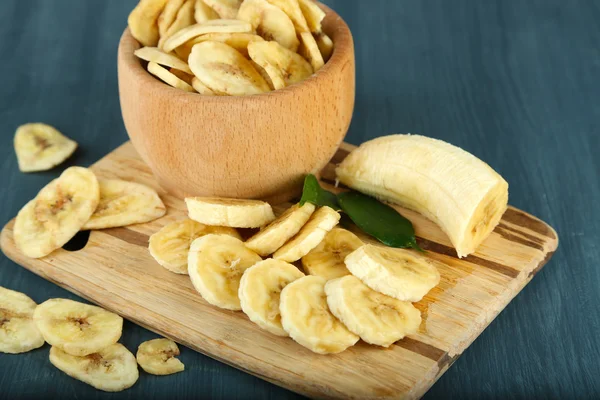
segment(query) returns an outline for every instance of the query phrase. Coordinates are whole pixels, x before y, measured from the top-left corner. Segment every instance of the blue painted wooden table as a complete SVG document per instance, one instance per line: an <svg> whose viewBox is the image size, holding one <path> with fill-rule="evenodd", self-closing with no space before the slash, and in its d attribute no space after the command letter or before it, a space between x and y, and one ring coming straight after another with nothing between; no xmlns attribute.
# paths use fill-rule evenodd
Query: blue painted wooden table
<svg viewBox="0 0 600 400"><path fill-rule="evenodd" d="M452 0L325 0L347 20L356 39L357 94L355 116L346 140L356 144L379 135L402 132L420 133L449 141L486 160L510 182L510 203L548 221L558 232L562 243L553 259L434 386L425 398L600 398L600 156L600 3L595 0ZM7 222L45 184L69 164L87 166L126 140L118 102L116 68L116 45L135 0L2 0L0 7L0 103L1 223ZM47 346L20 356L0 354L0 398L136 398L291 399L299 396L184 348L181 353L187 372L167 377L143 375L134 387L117 395L103 393L70 378L50 365ZM12 148L13 131L19 124L38 120L52 124L80 143L80 149L67 164L47 173L20 174ZM76 297L0 256L0 285L27 293L38 303L52 297ZM156 335L126 322L122 342L131 350Z"/></svg>

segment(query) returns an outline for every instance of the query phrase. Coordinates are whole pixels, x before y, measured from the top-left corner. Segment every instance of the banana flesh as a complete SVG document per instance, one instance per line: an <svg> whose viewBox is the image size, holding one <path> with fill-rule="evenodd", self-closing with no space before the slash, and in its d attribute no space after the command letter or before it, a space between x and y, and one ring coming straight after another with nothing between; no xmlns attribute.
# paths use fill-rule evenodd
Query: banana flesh
<svg viewBox="0 0 600 400"><path fill-rule="evenodd" d="M221 198L194 197L185 199L188 210L189 217L194 220L208 225L217 226L222 226L238 228L257 228L266 225L274 220L275 216L270 205L266 202L255 200L245 200Z"/></svg>
<svg viewBox="0 0 600 400"><path fill-rule="evenodd" d="M45 342L43 337L37 328L33 320L33 314L37 304L25 294L0 287L0 352L14 354L23 353L41 347Z"/></svg>
<svg viewBox="0 0 600 400"><path fill-rule="evenodd" d="M329 231L321 243L302 258L302 265L306 273L312 275L320 276L328 280L338 278L350 274L344 262L346 256L365 244L355 235L350 231L336 227Z"/></svg>

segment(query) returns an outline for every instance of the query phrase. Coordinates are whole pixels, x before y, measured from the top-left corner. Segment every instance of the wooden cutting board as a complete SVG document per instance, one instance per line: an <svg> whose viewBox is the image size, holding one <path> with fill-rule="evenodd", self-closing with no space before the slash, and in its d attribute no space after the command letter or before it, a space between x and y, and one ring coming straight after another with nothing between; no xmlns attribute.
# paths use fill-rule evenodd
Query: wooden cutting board
<svg viewBox="0 0 600 400"><path fill-rule="evenodd" d="M420 398L512 299L550 259L558 244L556 232L544 222L518 209L509 208L496 229L474 255L459 260L448 239L436 225L414 212L398 208L415 225L420 245L434 258L444 263L440 284L416 305L422 313L423 321L418 332L385 349L360 342L342 353L326 356L314 354L288 338L276 337L258 328L241 312L227 311L208 305L193 288L188 277L168 272L153 260L147 250L148 237L166 224L186 216L185 202L166 194L159 186L129 141L91 167L99 177L124 179L149 185L159 192L168 209L164 217L151 223L91 232L86 247L77 251L58 250L43 259L29 259L19 252L13 241L13 220L4 227L1 236L1 248L9 258L42 277L163 336L263 379L310 397L355 399L378 398ZM334 163L340 162L354 146L344 144L322 174L323 182L332 182ZM280 213L287 205L274 207Z"/></svg>

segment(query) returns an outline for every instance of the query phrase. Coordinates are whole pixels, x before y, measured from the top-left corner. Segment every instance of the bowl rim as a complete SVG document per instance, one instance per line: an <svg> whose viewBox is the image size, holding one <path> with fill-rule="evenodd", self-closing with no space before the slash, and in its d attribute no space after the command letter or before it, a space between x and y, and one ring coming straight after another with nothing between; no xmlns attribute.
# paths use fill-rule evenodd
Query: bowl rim
<svg viewBox="0 0 600 400"><path fill-rule="evenodd" d="M269 91L265 93L237 96L204 96L175 88L155 77L144 68L141 60L134 55L134 51L142 47L140 43L132 36L128 27L124 31L119 42L118 51L118 68L129 68L139 84L158 91L160 95L182 98L182 100L198 100L214 102L222 102L243 101L249 99L257 100L263 98L294 95L308 86L318 86L322 80L329 80L332 74L336 74L338 70L345 68L348 63L348 57L354 57L354 47L352 34L346 22L334 11L326 5L318 3L326 13L324 24L334 44L334 49L330 58L323 67L306 79L281 89Z"/></svg>

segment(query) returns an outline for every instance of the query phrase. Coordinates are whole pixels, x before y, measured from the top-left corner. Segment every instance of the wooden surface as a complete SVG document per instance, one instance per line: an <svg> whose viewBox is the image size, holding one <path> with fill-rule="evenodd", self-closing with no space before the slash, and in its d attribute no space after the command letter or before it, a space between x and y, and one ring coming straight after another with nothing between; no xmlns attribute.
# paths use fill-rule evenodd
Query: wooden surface
<svg viewBox="0 0 600 400"><path fill-rule="evenodd" d="M258 198L273 202L285 201L300 193L304 176L323 168L338 148L349 127L354 106L355 84L355 63L353 39L347 25L337 14L329 10L322 29L334 39L335 51L327 64L316 73L304 81L281 90L253 96L203 96L172 88L150 75L133 52L140 46L127 31L120 41L118 58L120 99L124 122L133 144L157 177L162 187L181 198L188 196L214 196L238 198Z"/></svg>
<svg viewBox="0 0 600 400"><path fill-rule="evenodd" d="M600 11L596 0L500 0L478 1L456 0L326 0L349 24L355 39L357 67L357 102L347 141L357 144L374 137L393 132L422 133L457 144L487 161L510 182L510 203L534 214L553 225L561 237L560 247L551 260L425 395L425 399L592 399L600 397L600 376L598 370L600 317L600 225L600 166L596 149L600 148L600 109L597 101L600 90L598 51L600 47ZM7 223L38 190L70 165L89 165L127 140L118 103L116 48L135 0L3 0L0 13L0 50L2 54L0 97L0 161L0 223ZM105 394L70 378L49 365L47 347L19 356L0 354L0 398L123 399L296 399L300 396L183 347L181 356L188 372L164 377L142 375L135 387L118 394ZM11 139L18 124L40 120L54 125L81 145L71 160L52 171L27 175L19 173ZM27 293L38 303L52 297L79 298L0 256L0 285ZM157 335L126 321L122 342L130 349Z"/></svg>
<svg viewBox="0 0 600 400"><path fill-rule="evenodd" d="M147 250L148 237L170 222L187 218L187 210L183 201L162 191L158 191L168 210L165 216L150 223L92 232L85 247L74 252L60 249L41 259L30 259L17 250L12 234L13 220L2 231L0 242L5 255L35 273L91 301L157 333L235 367L286 388L314 398L364 399L371 398L418 399L451 365L496 316L550 259L559 244L556 232L542 221L517 209L509 208L497 228L479 247L477 252L459 260L449 240L436 225L420 215L398 207L399 211L413 222L421 246L428 251L429 256L443 263L440 284L415 305L421 312L423 321L417 334L409 336L385 350L361 343L340 354L327 356L314 354L288 338L277 337L258 328L241 312L226 311L209 305L195 291L188 277L171 273L156 263ZM91 167L99 178L134 181L161 190L155 178L129 141ZM343 145L321 174L325 182L334 183L334 165L345 158L352 146ZM290 203L277 206L275 210L281 212L289 207Z"/></svg>

